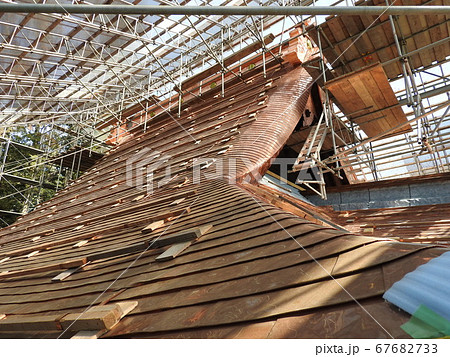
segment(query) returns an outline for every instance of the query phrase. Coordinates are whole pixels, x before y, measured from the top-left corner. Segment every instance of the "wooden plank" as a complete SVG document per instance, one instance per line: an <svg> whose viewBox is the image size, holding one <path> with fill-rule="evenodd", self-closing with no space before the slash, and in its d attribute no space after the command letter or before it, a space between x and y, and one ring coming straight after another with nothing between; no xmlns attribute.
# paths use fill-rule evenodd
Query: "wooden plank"
<svg viewBox="0 0 450 357"><path fill-rule="evenodd" d="M429 31L426 31L419 34L414 35L414 38L418 47L422 48L432 43L431 38ZM422 61L421 65L425 67L430 66L434 59L434 50L433 48L431 49L421 50L419 53L420 58L421 56ZM424 17L420 16L419 18L421 22L425 21ZM423 28L423 23L422 26Z"/></svg>
<svg viewBox="0 0 450 357"><path fill-rule="evenodd" d="M0 331L34 331L38 330L43 331L53 331L62 329L58 322L62 318L61 314L52 314L54 315L38 316L8 316L0 321Z"/></svg>
<svg viewBox="0 0 450 357"><path fill-rule="evenodd" d="M327 83L325 87L330 90L333 95L341 106L344 113L353 113L366 107L365 105L354 88L350 84L347 80L343 79L341 82L329 83L335 80L333 80Z"/></svg>
<svg viewBox="0 0 450 357"><path fill-rule="evenodd" d="M383 272L383 276L385 283L386 289L389 289L394 283L398 281L402 278L408 273L414 270L419 266L440 255L446 251L441 248L429 247L428 245L428 249L424 249L419 251L415 254L404 257L393 261L383 265L382 268Z"/></svg>
<svg viewBox="0 0 450 357"><path fill-rule="evenodd" d="M136 301L125 301L123 302L119 302L114 305L117 305L120 309L121 313L120 318L122 318L131 312L138 306L138 302Z"/></svg>
<svg viewBox="0 0 450 357"><path fill-rule="evenodd" d="M148 248L149 245L147 241L137 243L126 246L116 249L114 249L90 255L87 258L88 261L93 261L115 257L122 255L131 254L141 252Z"/></svg>
<svg viewBox="0 0 450 357"><path fill-rule="evenodd" d="M139 195L136 197L131 200L133 201L138 201L145 197L146 196L144 193L143 195Z"/></svg>
<svg viewBox="0 0 450 357"><path fill-rule="evenodd" d="M376 66L371 69L369 78L369 74L365 77L362 78L366 79L366 77L369 82L371 76L375 84L372 88L374 91L378 89L385 101L384 104L385 106L389 106L398 104L398 101L388 81L388 79L382 67L380 66ZM380 98L380 106L383 102Z"/></svg>
<svg viewBox="0 0 450 357"><path fill-rule="evenodd" d="M334 17L322 25L323 28L328 27L336 40L338 42L342 41L348 38L348 34L344 33L344 28L342 23L340 22L338 17Z"/></svg>
<svg viewBox="0 0 450 357"><path fill-rule="evenodd" d="M84 258L80 258L72 260L61 263L53 264L40 267L21 270L13 271L5 273L0 274L0 278L6 278L23 276L40 273L53 271L63 269L78 267L86 263L88 259Z"/></svg>
<svg viewBox="0 0 450 357"><path fill-rule="evenodd" d="M150 233L161 227L165 224L165 220L157 220L159 221L155 221L148 225L140 231L143 233Z"/></svg>
<svg viewBox="0 0 450 357"><path fill-rule="evenodd" d="M400 15L402 16L397 16L396 20L397 24L397 28L401 29L400 30L399 33L401 33L404 38L411 36L412 32L411 33L411 28L410 26L407 17L409 16ZM416 49L408 47L409 52L410 51Z"/></svg>
<svg viewBox="0 0 450 357"><path fill-rule="evenodd" d="M37 250L34 250L34 251L26 255L27 258L30 258L36 255L41 251Z"/></svg>
<svg viewBox="0 0 450 357"><path fill-rule="evenodd" d="M380 64L374 64L347 74L327 82L325 87L331 91L339 106L347 116L352 117L352 112L357 118L353 119L369 137L371 137L407 122L407 118L400 108L396 108L384 110L382 109L399 104L389 83L386 75ZM393 132L392 135L396 135L399 131L411 130L411 126L407 124L406 128L403 127L397 131Z"/></svg>
<svg viewBox="0 0 450 357"><path fill-rule="evenodd" d="M375 104L373 109L381 109L398 103L390 86L383 70L381 66L373 68L370 72L365 72L360 74L360 82L367 90L369 95L373 100ZM372 125L377 123L380 131L385 131L389 129L393 126L401 122L402 116L398 118L399 122L396 121L397 118L390 116L391 112L383 111L377 115L384 116L386 117L370 124ZM374 74L377 70L381 70L381 76L375 78ZM390 93L384 96L383 90ZM406 116L403 114L403 120L406 121ZM387 97L391 92L393 97ZM389 103L386 97L390 99ZM383 89L380 88L381 85Z"/></svg>
<svg viewBox="0 0 450 357"><path fill-rule="evenodd" d="M79 269L75 268L71 268L59 274L53 278L52 277L52 281L61 281L65 279L71 275Z"/></svg>
<svg viewBox="0 0 450 357"><path fill-rule="evenodd" d="M53 279L52 277L52 282L57 282L61 281L65 279L76 272L84 268L88 263L86 263L77 267L71 268L70 268L54 277Z"/></svg>
<svg viewBox="0 0 450 357"><path fill-rule="evenodd" d="M374 92L375 93L370 92L368 87L363 80L362 73L356 78L348 79L348 81L358 94L364 104L364 108L370 108L369 113L376 110L380 109L380 107L376 100L376 95L380 96L379 90ZM374 135L380 132L383 132L389 129L388 125L384 125L384 120L374 120L371 122L366 124L362 124L362 122L384 116L380 113L376 114L368 114L363 118L355 119L355 122L358 123L367 135L370 136Z"/></svg>
<svg viewBox="0 0 450 357"><path fill-rule="evenodd" d="M425 18L427 23L427 27L432 27L428 31L432 42L436 42L440 40L449 36L448 29L448 20L445 24L446 20L445 15L426 15ZM450 45L447 41L447 43L433 48L433 56L434 60L440 61L444 60L450 51ZM442 25L434 27L434 26L440 24L438 23L442 23Z"/></svg>
<svg viewBox="0 0 450 357"><path fill-rule="evenodd" d="M169 206L176 205L177 205L184 201L185 199L186 198L181 198L176 200L175 200L169 204Z"/></svg>
<svg viewBox="0 0 450 357"><path fill-rule="evenodd" d="M352 36L363 32L363 34L354 42L354 46L358 49L359 55L363 56L368 53L373 51L373 47L368 35L364 31L365 29L363 25L359 16L348 16L345 20L345 24L350 36Z"/></svg>
<svg viewBox="0 0 450 357"><path fill-rule="evenodd" d="M81 331L77 332L74 336L71 337L71 339L97 339L105 333L108 331L106 330L100 330L96 331Z"/></svg>
<svg viewBox="0 0 450 357"><path fill-rule="evenodd" d="M84 312L67 314L60 322L64 330L74 331L93 330L101 330L105 329L108 330L120 320L121 310L118 305L106 305L102 306L95 306Z"/></svg>
<svg viewBox="0 0 450 357"><path fill-rule="evenodd" d="M197 239L209 231L214 225L205 225L198 227L192 228L160 238L161 239L156 239L150 242L150 246L153 248L157 248L168 245L180 243L195 240Z"/></svg>
<svg viewBox="0 0 450 357"><path fill-rule="evenodd" d="M368 338L382 338L387 339L393 336L397 339L402 338L411 338L399 327L410 319L409 315L391 308L387 305L385 300L380 297L366 301L360 301L359 304L351 304L339 306L334 308L322 309L305 313L300 316L291 316L278 318L270 331L269 338L274 339L286 339L290 338L297 339L329 339ZM380 328L379 322L380 322L385 330ZM165 338L165 336L158 335L159 338ZM254 336L251 338L258 338Z"/></svg>
<svg viewBox="0 0 450 357"><path fill-rule="evenodd" d="M395 46L394 38L391 26L389 21L384 21L380 27L383 33L381 37L384 41L384 46L381 47L390 46L385 49L385 52L387 55L389 60L399 56L397 49ZM392 78L402 73L402 68L399 62L394 62L388 66L389 71L393 74L388 77Z"/></svg>
<svg viewBox="0 0 450 357"><path fill-rule="evenodd" d="M371 64L373 65L366 66L357 70L345 74L341 76L326 82L326 88L328 89L336 84L338 84L344 80L345 79L350 79L353 77L357 77L360 73L371 69L374 68L380 64Z"/></svg>
<svg viewBox="0 0 450 357"><path fill-rule="evenodd" d="M164 261L173 259L180 254L189 247L192 243L193 242L181 242L183 243L178 243L173 245L163 253L157 257L156 256L156 261Z"/></svg>
<svg viewBox="0 0 450 357"><path fill-rule="evenodd" d="M79 248L85 245L90 241L88 240L83 240L77 243L72 246L74 248Z"/></svg>
<svg viewBox="0 0 450 357"><path fill-rule="evenodd" d="M90 308L85 312L68 314L61 319L60 323L64 330L75 331L94 331L109 330L126 315L134 309L139 304L135 301L128 301L114 304L94 306Z"/></svg>

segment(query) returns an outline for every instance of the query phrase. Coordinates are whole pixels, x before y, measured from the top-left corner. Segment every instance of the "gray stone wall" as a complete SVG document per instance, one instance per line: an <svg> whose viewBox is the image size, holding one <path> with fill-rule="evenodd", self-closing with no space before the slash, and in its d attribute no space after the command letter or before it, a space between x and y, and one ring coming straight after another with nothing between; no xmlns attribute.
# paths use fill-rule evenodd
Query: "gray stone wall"
<svg viewBox="0 0 450 357"><path fill-rule="evenodd" d="M330 205L337 211L377 208L403 207L424 205L450 203L450 181L440 181L436 182L408 184L400 186L373 188L334 193L327 193L328 199L323 201L319 196L308 196L308 199L314 204L319 206Z"/></svg>

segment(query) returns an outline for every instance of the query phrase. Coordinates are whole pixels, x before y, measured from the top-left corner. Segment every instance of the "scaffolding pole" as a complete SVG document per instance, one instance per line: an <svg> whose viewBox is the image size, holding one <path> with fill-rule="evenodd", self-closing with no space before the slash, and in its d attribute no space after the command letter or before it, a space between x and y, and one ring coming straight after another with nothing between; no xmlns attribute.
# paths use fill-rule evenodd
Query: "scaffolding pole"
<svg viewBox="0 0 450 357"><path fill-rule="evenodd" d="M450 15L450 6L341 6L337 7L333 6L227 6L182 6L178 5L170 6L163 5L159 6L147 5L95 5L61 4L21 4L0 4L0 12L9 13L39 13L80 14L105 14L138 15L222 15L226 16L237 15L249 16L270 15L284 16L289 15L360 15L364 16L381 15Z"/></svg>

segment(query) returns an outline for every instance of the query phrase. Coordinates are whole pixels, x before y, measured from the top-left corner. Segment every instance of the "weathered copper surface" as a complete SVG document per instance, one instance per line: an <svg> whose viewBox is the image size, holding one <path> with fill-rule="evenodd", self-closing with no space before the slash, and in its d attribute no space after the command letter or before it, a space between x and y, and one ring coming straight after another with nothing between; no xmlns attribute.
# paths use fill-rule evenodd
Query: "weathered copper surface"
<svg viewBox="0 0 450 357"><path fill-rule="evenodd" d="M101 159L96 166L53 198L0 233L0 272L17 272L16 276L0 275L0 313L19 316L39 316L81 312L92 303L99 304L130 300L138 301L138 306L103 337L212 337L221 338L314 337L386 337L386 332L356 305L354 299L368 301L368 306L385 319L385 329L402 338L399 326L405 317L381 301L381 296L393 280L402 278L403 274L393 271L396 263L407 261L411 269L440 254L441 249L398 243L385 239L359 236L308 221L260 199L257 193L246 189L235 181L252 181L267 168L268 161L279 152L293 130L303 110L312 80L302 67L272 61L264 78L261 68L248 72L244 81L233 79L226 83L224 97L216 90L184 106L179 119L176 111L159 116L149 122L146 132L137 130ZM145 252L135 250L157 238L205 225L214 226L174 259L161 262L155 260L166 248L149 247ZM51 279L63 271L62 265L75 259L86 259L87 265L63 281L54 283ZM150 192L142 186L149 164L153 171L154 190ZM142 228L155 221L164 220L163 224L152 232L142 233ZM22 337L56 337L52 335L23 332ZM318 209L308 216L320 217L323 211ZM18 337L20 333L5 333L1 337ZM166 177L166 168L171 167L171 180ZM199 172L201 183L193 181ZM81 240L87 240L86 244L75 246ZM118 253L101 256L105 251Z"/></svg>

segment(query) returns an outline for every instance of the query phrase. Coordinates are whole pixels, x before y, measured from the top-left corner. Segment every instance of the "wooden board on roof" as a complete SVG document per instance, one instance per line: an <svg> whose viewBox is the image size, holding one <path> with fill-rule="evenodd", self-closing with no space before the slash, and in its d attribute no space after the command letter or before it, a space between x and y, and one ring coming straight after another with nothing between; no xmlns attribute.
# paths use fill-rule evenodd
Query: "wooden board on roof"
<svg viewBox="0 0 450 357"><path fill-rule="evenodd" d="M333 95L338 105L346 116L355 121L369 137L379 134L407 121L406 115L403 112L388 81L386 74L380 64L375 64L327 82L325 86ZM401 132L410 131L411 127L409 126L401 130ZM393 135L397 135L400 132L394 132Z"/></svg>
<svg viewBox="0 0 450 357"><path fill-rule="evenodd" d="M395 42L391 24L387 15L377 16L329 16L324 23L320 24L320 33L326 33L329 41L321 41L324 56L333 66L335 70L349 70L343 67L342 59L345 63L345 67L355 70L366 64L378 62L382 63L399 57ZM449 21L443 16L407 15L400 15L394 19L400 42L405 42L405 49L407 53L431 45L431 47L422 50L418 53L409 56L410 65L414 69L429 65L436 61L443 61L450 51L450 40L445 43L433 46L437 41L449 38ZM384 66L388 78L393 79L404 73L400 61L394 61ZM427 0L398 0L396 6L411 5L419 6L426 4ZM358 1L355 5L385 5L384 0ZM307 29L314 42L317 44L318 30L312 26ZM440 0L434 0L432 5L443 5L446 1ZM340 61L334 61L339 55Z"/></svg>
<svg viewBox="0 0 450 357"><path fill-rule="evenodd" d="M424 17L427 24L429 34L433 43L443 38L448 38L450 35L449 30L450 26L450 22L447 20L445 15L428 15ZM435 59L442 62L450 52L450 42L447 42L441 45L437 46L433 48ZM435 0L434 4L439 5L444 5L444 0L436 1Z"/></svg>

